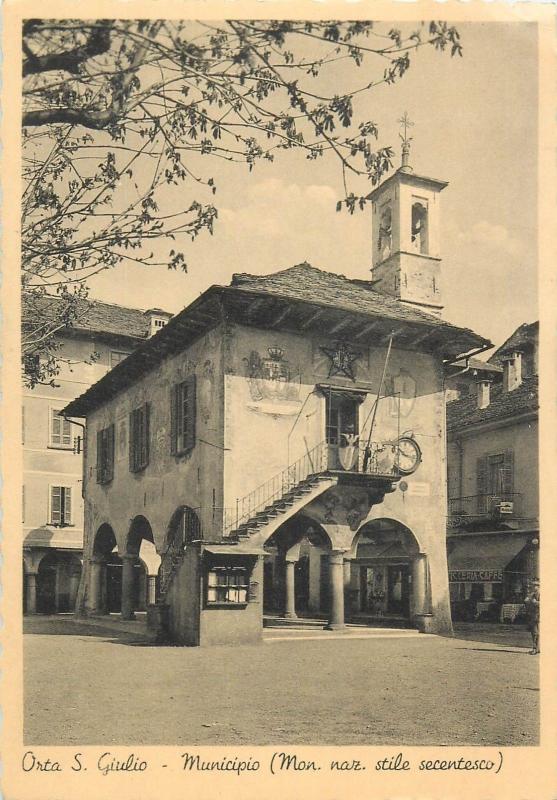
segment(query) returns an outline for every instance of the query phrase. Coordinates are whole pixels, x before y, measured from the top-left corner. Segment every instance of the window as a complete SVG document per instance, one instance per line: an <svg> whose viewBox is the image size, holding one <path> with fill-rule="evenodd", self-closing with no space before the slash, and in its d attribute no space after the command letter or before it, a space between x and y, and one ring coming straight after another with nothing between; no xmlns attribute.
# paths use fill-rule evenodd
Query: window
<svg viewBox="0 0 557 800"><path fill-rule="evenodd" d="M97 432L97 483L104 484L112 481L114 473L114 423L108 427Z"/></svg>
<svg viewBox="0 0 557 800"><path fill-rule="evenodd" d="M72 491L71 487L59 486L51 486L50 505L50 524L59 526L72 525Z"/></svg>
<svg viewBox="0 0 557 800"><path fill-rule="evenodd" d="M146 468L149 462L149 417L150 407L148 403L130 413L129 418L129 467L131 472L138 472Z"/></svg>
<svg viewBox="0 0 557 800"><path fill-rule="evenodd" d="M129 352L117 351L110 351L110 368L114 367L121 362L131 354Z"/></svg>
<svg viewBox="0 0 557 800"><path fill-rule="evenodd" d="M346 443L343 438L343 434L358 434L359 420L359 405L362 398L359 396L352 396L348 393L330 392L326 396L326 436L328 444L339 445L345 445Z"/></svg>
<svg viewBox="0 0 557 800"><path fill-rule="evenodd" d="M187 452L195 446L196 428L196 388L195 375L191 375L183 382L172 387L171 394L171 452L177 455Z"/></svg>
<svg viewBox="0 0 557 800"><path fill-rule="evenodd" d="M501 453L483 456L477 459L477 479L478 511L484 512L492 510L492 497L512 500L513 486L513 469L514 455L512 450L507 450Z"/></svg>
<svg viewBox="0 0 557 800"><path fill-rule="evenodd" d="M238 566L214 566L209 570L207 578L207 604L215 603L244 604L248 602L248 592L249 588L248 577L248 571L246 567Z"/></svg>
<svg viewBox="0 0 557 800"><path fill-rule="evenodd" d="M424 254L428 254L428 237L427 214L427 210L426 206L419 202L415 202L412 206L411 215L411 236L412 248L418 252Z"/></svg>
<svg viewBox="0 0 557 800"><path fill-rule="evenodd" d="M71 422L63 418L60 414L60 409L51 409L50 424L50 446L57 448L72 449Z"/></svg>
<svg viewBox="0 0 557 800"><path fill-rule="evenodd" d="M155 329L160 329L165 326L167 321L164 319L159 319L161 318L157 319L154 319L154 325Z"/></svg>

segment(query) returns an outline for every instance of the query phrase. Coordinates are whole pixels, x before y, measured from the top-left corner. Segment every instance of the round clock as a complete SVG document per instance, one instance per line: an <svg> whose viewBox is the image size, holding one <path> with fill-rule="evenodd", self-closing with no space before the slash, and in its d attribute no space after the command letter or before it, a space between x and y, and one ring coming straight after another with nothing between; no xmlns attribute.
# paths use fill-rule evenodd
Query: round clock
<svg viewBox="0 0 557 800"><path fill-rule="evenodd" d="M408 475L414 472L418 467L421 462L422 455L420 448L416 441L410 437L403 436L398 439L398 469L401 474Z"/></svg>

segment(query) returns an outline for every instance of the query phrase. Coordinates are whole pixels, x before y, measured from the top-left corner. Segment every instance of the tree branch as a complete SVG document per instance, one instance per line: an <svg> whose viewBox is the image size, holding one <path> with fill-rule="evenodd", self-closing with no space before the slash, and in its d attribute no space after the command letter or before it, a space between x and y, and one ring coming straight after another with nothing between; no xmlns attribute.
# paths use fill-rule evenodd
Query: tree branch
<svg viewBox="0 0 557 800"><path fill-rule="evenodd" d="M93 57L105 53L110 49L111 41L111 30L109 26L103 25L93 30L90 34L86 43L70 50L38 56L31 51L28 45L25 45L24 50L27 56L23 63L22 73L24 77L33 74L38 74L53 71L64 71L74 74L78 74L83 63Z"/></svg>

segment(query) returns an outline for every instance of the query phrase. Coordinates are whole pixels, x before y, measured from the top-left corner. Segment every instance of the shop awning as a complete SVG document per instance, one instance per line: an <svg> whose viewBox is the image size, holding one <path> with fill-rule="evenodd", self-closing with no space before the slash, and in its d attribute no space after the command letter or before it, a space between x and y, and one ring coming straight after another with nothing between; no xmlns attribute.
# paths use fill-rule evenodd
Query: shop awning
<svg viewBox="0 0 557 800"><path fill-rule="evenodd" d="M449 540L448 562L449 570L449 580L454 581L501 581L506 567L522 550L531 540L526 534L518 535L490 536L483 535L466 537L456 540Z"/></svg>
<svg viewBox="0 0 557 800"><path fill-rule="evenodd" d="M79 550L83 549L83 534L81 531L69 530L62 528L54 528L42 527L30 530L24 537L23 546L25 548L33 547L66 549Z"/></svg>

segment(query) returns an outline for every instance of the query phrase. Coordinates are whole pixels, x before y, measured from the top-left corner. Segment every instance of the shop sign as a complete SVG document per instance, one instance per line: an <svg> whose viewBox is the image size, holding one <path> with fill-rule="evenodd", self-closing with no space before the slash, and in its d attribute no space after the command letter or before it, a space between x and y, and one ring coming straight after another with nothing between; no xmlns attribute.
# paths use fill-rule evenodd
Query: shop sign
<svg viewBox="0 0 557 800"><path fill-rule="evenodd" d="M499 570L449 570L449 582L460 582L464 581L469 582L503 582L503 571Z"/></svg>

